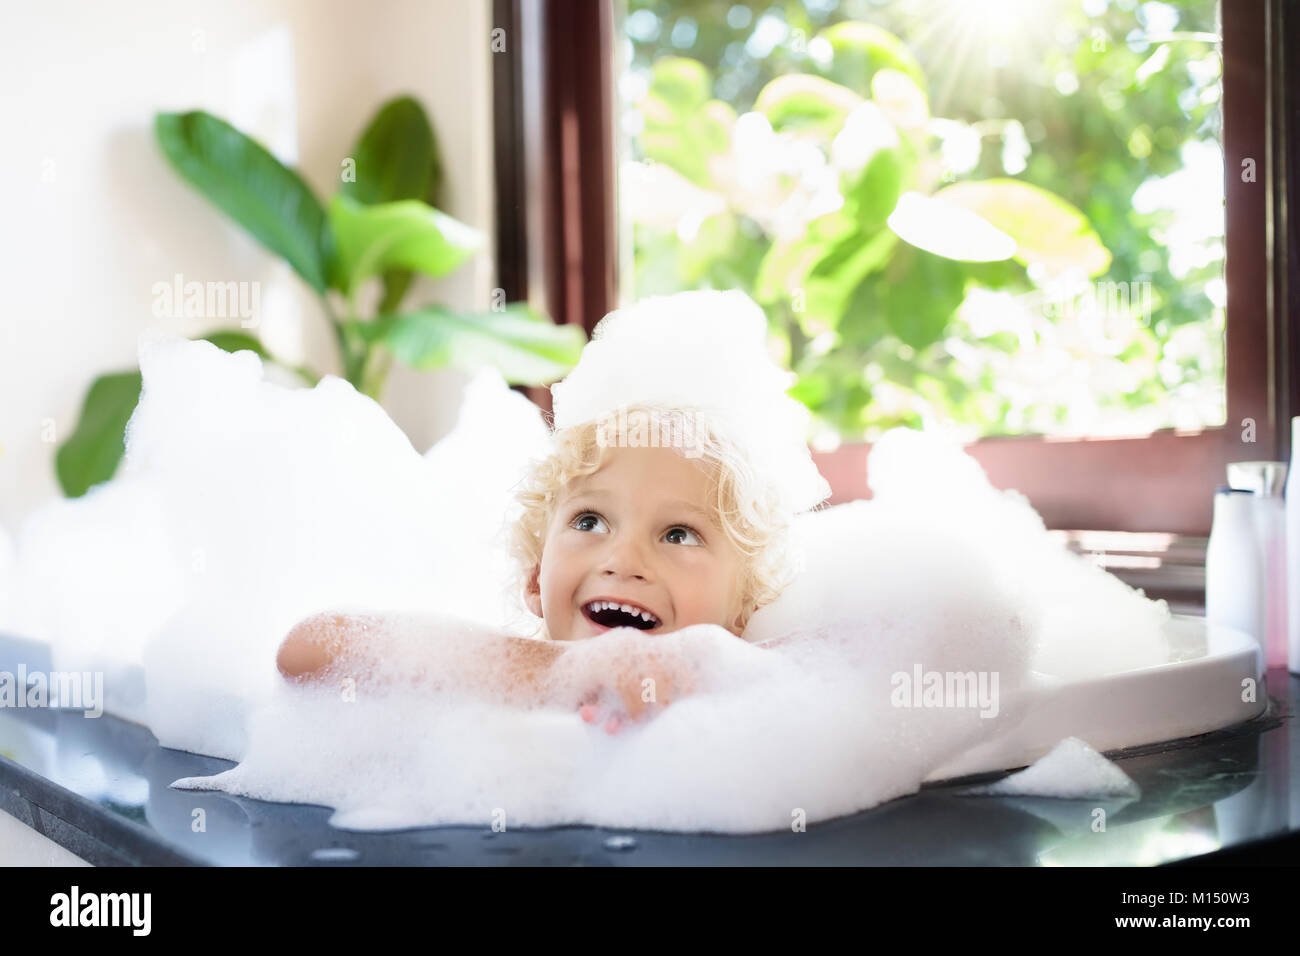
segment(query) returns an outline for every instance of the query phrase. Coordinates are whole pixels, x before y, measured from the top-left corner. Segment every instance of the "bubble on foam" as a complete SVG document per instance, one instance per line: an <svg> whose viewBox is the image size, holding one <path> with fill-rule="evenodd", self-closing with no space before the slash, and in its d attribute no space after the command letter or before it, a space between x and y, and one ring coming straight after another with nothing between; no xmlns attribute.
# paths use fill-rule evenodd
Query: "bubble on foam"
<svg viewBox="0 0 1300 956"><path fill-rule="evenodd" d="M1079 738L1071 737L1062 740L1046 755L1027 768L994 783L967 789L961 795L1036 796L1070 799L1111 796L1136 798L1141 792L1135 782L1116 765Z"/></svg>
<svg viewBox="0 0 1300 956"><path fill-rule="evenodd" d="M455 430L421 457L376 404L330 376L312 390L268 383L256 355L225 353L206 343L160 342L141 353L145 385L120 478L78 501L56 502L25 524L18 548L19 615L30 635L53 641L66 669L95 656L143 669L147 693L137 712L164 745L229 757L240 764L224 774L177 783L334 807L337 826L375 828L489 821L500 808L511 827L569 824L740 832L789 827L802 813L810 824L913 792L930 771L1021 719L1030 667L1108 668L1156 653L1159 638L1140 630L1156 620L1139 597L1044 539L1040 520L1017 495L994 492L972 461L923 437L890 432L872 454L873 499L800 516L796 529L808 566L782 599L755 614L743 642L710 624L659 637L655 644L699 680L699 692L676 700L652 720L611 737L577 717L569 689L524 712L467 691L490 661L451 651L516 626L499 599L508 567L501 521L514 513L510 490L529 459L544 453L548 435L536 408L485 369L470 385ZM330 608L381 614L392 653L348 686L291 687L274 670L275 650L293 623ZM921 669L997 673L1001 698L996 718L972 707L898 707L893 678ZM578 683L602 672L635 635L613 633L573 648L565 673ZM421 671L442 676L442 688L411 686ZM1133 607L1130 633L1116 632L1115 614Z"/></svg>

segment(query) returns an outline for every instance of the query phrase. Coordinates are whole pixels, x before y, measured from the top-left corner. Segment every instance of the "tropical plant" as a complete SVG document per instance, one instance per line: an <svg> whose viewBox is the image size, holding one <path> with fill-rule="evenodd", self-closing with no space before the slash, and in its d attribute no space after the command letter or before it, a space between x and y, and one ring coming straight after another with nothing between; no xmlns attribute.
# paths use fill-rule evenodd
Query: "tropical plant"
<svg viewBox="0 0 1300 956"><path fill-rule="evenodd" d="M701 286L746 289L766 308L774 340L800 379L794 389L827 431L849 438L872 437L887 427L943 420L983 435L1103 426L1222 423L1222 308L1210 299L1222 262L1221 239L1208 234L1192 258L1166 243L1173 217L1140 201L1140 188L1180 172L1189 146L1217 149L1218 68L1212 0L1167 4L1083 4L1046 0L1031 18L1051 25L1030 42L1023 31L1000 71L981 66L1007 52L981 48L964 7L924 2L861 5L793 0L738 5L727 0L630 0L626 28L633 50L624 128L633 131L633 160L625 166L623 212L633 220L635 297ZM923 60L882 22L929 41Z"/></svg>
<svg viewBox="0 0 1300 956"><path fill-rule="evenodd" d="M492 364L513 384L541 384L561 377L576 363L586 336L572 325L558 325L521 303L495 303L490 311L465 313L433 304L404 312L399 309L416 273L439 278L459 268L482 244L482 234L434 208L443 178L434 131L420 103L404 95L382 105L341 165L340 188L325 207L296 171L284 166L266 148L225 121L206 112L160 113L155 118L156 143L181 177L273 253L281 256L316 294L336 340L343 376L364 394L380 400L393 358L415 369ZM56 470L65 495L76 496L112 476L122 456L124 428L139 398L142 377L137 370L100 375L89 388L77 427L56 454ZM315 384L318 372L281 361L250 331L242 328L213 331L202 337L227 351L249 350ZM358 293L369 280L382 282L382 296L373 315L362 315Z"/></svg>

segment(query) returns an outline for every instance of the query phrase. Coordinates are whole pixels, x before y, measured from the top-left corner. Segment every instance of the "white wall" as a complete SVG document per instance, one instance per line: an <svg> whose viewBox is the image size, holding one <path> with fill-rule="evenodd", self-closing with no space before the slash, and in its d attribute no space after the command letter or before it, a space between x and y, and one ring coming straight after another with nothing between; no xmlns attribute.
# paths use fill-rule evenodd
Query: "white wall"
<svg viewBox="0 0 1300 956"><path fill-rule="evenodd" d="M138 336L162 328L193 336L239 319L155 318L153 286L180 273L187 280L260 282L262 339L275 351L323 370L338 371L333 341L312 293L301 281L177 177L154 144L153 113L204 108L256 137L301 173L323 200L334 192L341 160L377 106L392 95L410 91L426 106L438 136L444 165L443 211L482 230L489 240L475 260L444 281L418 283L406 304L437 301L459 308L487 308L493 274L489 0L378 0L364 5L342 0L140 0L110 4L59 1L6 5L0 44L0 113L5 145L0 151L0 183L6 210L0 236L0 524L15 533L20 517L59 492L53 469L53 450L75 426L86 389L96 374L134 366ZM384 403L421 451L451 427L464 373L417 374L396 368Z"/></svg>

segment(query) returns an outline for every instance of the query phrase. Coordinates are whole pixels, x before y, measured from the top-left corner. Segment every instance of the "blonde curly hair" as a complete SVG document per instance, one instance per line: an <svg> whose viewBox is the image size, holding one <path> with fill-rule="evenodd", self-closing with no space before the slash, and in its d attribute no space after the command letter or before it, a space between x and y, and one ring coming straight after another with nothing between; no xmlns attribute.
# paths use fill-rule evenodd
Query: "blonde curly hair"
<svg viewBox="0 0 1300 956"><path fill-rule="evenodd" d="M742 557L740 627L743 632L754 612L777 598L798 572L798 563L792 548L790 534L793 515L780 510L778 500L735 442L728 440L699 410L639 404L625 408L629 419L639 416L652 423L652 434L694 434L693 446L712 485L711 496L718 526ZM522 600L542 559L547 531L566 486L575 479L592 474L602 467L607 440L602 441L600 422L589 422L553 432L551 453L536 463L516 487L515 500L523 509L509 527L509 550L516 567L508 586L510 603L527 618L533 617ZM537 636L547 637L544 620L537 627Z"/></svg>

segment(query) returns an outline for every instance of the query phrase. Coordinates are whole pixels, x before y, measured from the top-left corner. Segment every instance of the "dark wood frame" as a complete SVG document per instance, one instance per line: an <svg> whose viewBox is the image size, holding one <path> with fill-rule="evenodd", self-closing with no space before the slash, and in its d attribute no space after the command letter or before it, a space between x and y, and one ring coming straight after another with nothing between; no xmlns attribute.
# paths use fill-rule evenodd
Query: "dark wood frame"
<svg viewBox="0 0 1300 956"><path fill-rule="evenodd" d="M1191 433L1163 430L1138 438L1060 440L1037 436L983 439L966 446L998 487L1013 487L1025 493L1050 527L1209 534L1213 488L1224 481L1226 461L1290 457L1289 420L1300 411L1300 283L1294 217L1288 216L1288 197L1300 189L1285 159L1300 155L1296 62L1300 0L1224 0L1230 9L1223 19L1226 278L1228 288L1226 361L1227 425ZM510 39L508 54L498 54L495 73L499 282L509 300L529 300L558 320L591 328L616 302L616 147L612 132L613 58L616 18L613 0L493 0L496 23ZM833 452L813 456L834 490L832 503L868 495L865 464L870 445L850 442ZM1245 158L1255 159L1255 182L1243 182L1239 171ZM549 412L549 391L531 388L527 393ZM1254 445L1242 441L1244 419L1254 420Z"/></svg>
<svg viewBox="0 0 1300 956"><path fill-rule="evenodd" d="M580 325L589 335L600 318L616 306L616 148L613 131L615 13L613 0L494 0L494 26L506 32L507 52L497 55L494 70L498 237L498 283L508 301L527 301L559 322ZM547 414L551 410L549 389L523 389Z"/></svg>

